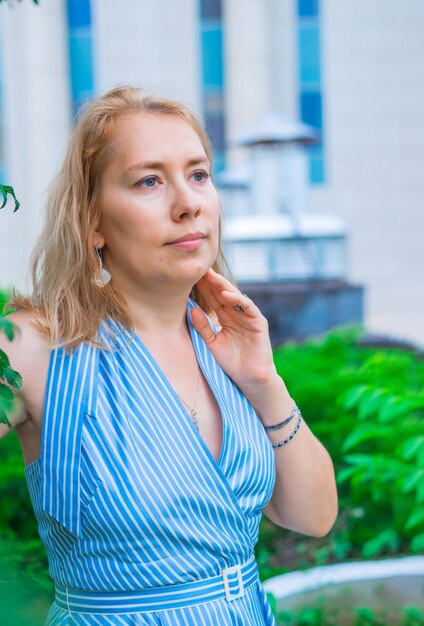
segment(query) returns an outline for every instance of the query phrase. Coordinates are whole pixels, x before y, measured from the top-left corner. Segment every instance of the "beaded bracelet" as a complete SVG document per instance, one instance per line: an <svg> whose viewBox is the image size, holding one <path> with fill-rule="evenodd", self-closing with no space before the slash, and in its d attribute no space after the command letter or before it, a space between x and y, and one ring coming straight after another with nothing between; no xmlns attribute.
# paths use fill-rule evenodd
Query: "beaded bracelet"
<svg viewBox="0 0 424 626"><path fill-rule="evenodd" d="M272 448L277 448L281 447L291 441L298 431L300 427L302 419L300 413L295 427L291 434L282 441L275 444L272 444Z"/></svg>
<svg viewBox="0 0 424 626"><path fill-rule="evenodd" d="M268 426L264 427L264 428L266 432L270 432L275 431L280 429L289 423L296 415L298 416L300 415L300 411L295 402L293 400L293 408L291 413L290 416L281 422L277 424L272 426Z"/></svg>

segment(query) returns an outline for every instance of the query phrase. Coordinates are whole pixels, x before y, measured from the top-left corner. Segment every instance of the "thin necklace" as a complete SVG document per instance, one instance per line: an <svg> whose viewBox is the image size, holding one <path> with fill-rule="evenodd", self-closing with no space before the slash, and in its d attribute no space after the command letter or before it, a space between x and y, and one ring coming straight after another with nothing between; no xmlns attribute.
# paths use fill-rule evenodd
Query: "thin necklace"
<svg viewBox="0 0 424 626"><path fill-rule="evenodd" d="M190 407L186 401L178 394L177 394L180 399L183 403L188 409L190 414L190 416L197 430L199 430L198 422L199 418L199 417L196 410L195 410L197 399L199 387L200 374L200 370L198 367L197 374L197 381L196 392L193 407Z"/></svg>

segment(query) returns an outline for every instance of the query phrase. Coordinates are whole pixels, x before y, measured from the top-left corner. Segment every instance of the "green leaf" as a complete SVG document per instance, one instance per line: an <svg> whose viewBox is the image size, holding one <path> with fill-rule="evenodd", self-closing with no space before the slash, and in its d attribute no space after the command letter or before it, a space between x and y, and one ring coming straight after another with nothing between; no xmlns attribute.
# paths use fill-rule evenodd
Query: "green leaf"
<svg viewBox="0 0 424 626"><path fill-rule="evenodd" d="M0 207L0 209L1 209L6 206L7 201L7 197L8 195L12 196L15 202L15 206L14 211L15 212L19 209L20 205L20 204L16 197L13 187L5 185L4 185L0 183L0 193L2 196L2 203Z"/></svg>
<svg viewBox="0 0 424 626"><path fill-rule="evenodd" d="M7 386L2 383L0 383L0 399L4 401L5 400L13 400L13 393L11 389Z"/></svg>
<svg viewBox="0 0 424 626"><path fill-rule="evenodd" d="M344 468L337 473L337 484L341 485L344 481L345 482L350 479L352 475L354 475L357 471L357 466L353 467Z"/></svg>
<svg viewBox="0 0 424 626"><path fill-rule="evenodd" d="M373 460L372 455L368 454L351 454L343 458L345 462L355 466L364 466L373 465Z"/></svg>
<svg viewBox="0 0 424 626"><path fill-rule="evenodd" d="M420 533L422 534L417 535L412 541L410 545L411 551L416 553L424 551L424 533Z"/></svg>
<svg viewBox="0 0 424 626"><path fill-rule="evenodd" d="M382 403L382 399L387 398L387 391L384 389L376 389L371 391L371 393L363 393L360 399L358 415L358 419L362 421L368 418L375 413L377 413L380 408Z"/></svg>
<svg viewBox="0 0 424 626"><path fill-rule="evenodd" d="M0 402L0 423L4 423L5 424L11 428L11 424L8 419L5 411L2 407Z"/></svg>
<svg viewBox="0 0 424 626"><path fill-rule="evenodd" d="M410 473L408 477L404 482L401 489L402 493L408 493L412 491L419 485L421 481L424 481L424 469L420 469Z"/></svg>
<svg viewBox="0 0 424 626"><path fill-rule="evenodd" d="M341 397L342 406L345 410L349 410L357 406L361 398L370 388L368 385L360 385L351 388L344 393Z"/></svg>
<svg viewBox="0 0 424 626"><path fill-rule="evenodd" d="M413 407L413 403L411 407L411 401L412 400L397 396L390 396L382 406L379 412L379 420L383 422L391 421L403 415L408 415Z"/></svg>
<svg viewBox="0 0 424 626"><path fill-rule="evenodd" d="M345 441L342 446L342 451L347 451L352 448L361 443L370 439L377 438L383 438L387 436L392 434L392 429L382 426L377 425L373 425L363 424L365 425L360 425L349 435Z"/></svg>
<svg viewBox="0 0 424 626"><path fill-rule="evenodd" d="M9 367L8 367L3 370L2 375L2 376L13 388L17 389L21 389L22 385L22 376L16 371Z"/></svg>
<svg viewBox="0 0 424 626"><path fill-rule="evenodd" d="M409 438L402 444L400 452L401 456L404 460L409 460L416 456L422 447L424 447L424 435L420 435L418 436Z"/></svg>
<svg viewBox="0 0 424 626"><path fill-rule="evenodd" d="M0 315L0 332L3 332L10 341L14 338L14 333L15 327L13 323L9 320L4 317L5 316Z"/></svg>
<svg viewBox="0 0 424 626"><path fill-rule="evenodd" d="M8 355L7 357L6 353L3 350L0 350L0 376L1 376L4 369L10 366Z"/></svg>
<svg viewBox="0 0 424 626"><path fill-rule="evenodd" d="M424 524L424 506L419 506L421 507L416 508L413 513L409 516L405 524L405 528L408 530L412 529L417 526Z"/></svg>
<svg viewBox="0 0 424 626"><path fill-rule="evenodd" d="M364 558L371 558L377 556L386 550L387 548L394 552L396 551L400 543L399 534L392 529L387 530L383 531L365 543L361 551Z"/></svg>

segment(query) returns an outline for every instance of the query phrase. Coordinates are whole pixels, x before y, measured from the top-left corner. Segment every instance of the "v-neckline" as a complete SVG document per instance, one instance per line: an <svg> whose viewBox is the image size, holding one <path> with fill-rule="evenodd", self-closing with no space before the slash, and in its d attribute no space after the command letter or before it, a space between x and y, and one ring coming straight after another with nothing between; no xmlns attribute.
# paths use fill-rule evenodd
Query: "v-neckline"
<svg viewBox="0 0 424 626"><path fill-rule="evenodd" d="M125 328L125 332L130 334L136 344L148 358L153 368L168 390L179 410L179 413L183 413L185 419L192 429L194 435L205 452L215 465L222 469L225 452L227 447L228 429L228 424L227 411L218 388L208 370L204 365L198 351L197 341L204 343L202 338L192 326L190 314L190 310L195 304L189 299L187 304L186 313L186 318L190 334L191 341L197 362L202 372L220 411L222 424L222 437L220 453L217 460L213 455L202 436L194 424L181 399L165 374L162 368L143 341L141 337L136 331L132 332ZM206 355L206 359L211 359L214 357L210 353ZM209 352L209 348L205 345L205 350Z"/></svg>

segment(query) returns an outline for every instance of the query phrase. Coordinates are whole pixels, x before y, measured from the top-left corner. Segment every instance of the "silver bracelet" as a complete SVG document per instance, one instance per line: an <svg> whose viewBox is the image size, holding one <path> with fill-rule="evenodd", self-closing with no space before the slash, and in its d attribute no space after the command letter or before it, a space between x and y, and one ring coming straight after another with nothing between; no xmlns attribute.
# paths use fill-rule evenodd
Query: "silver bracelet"
<svg viewBox="0 0 424 626"><path fill-rule="evenodd" d="M291 434L282 441L275 444L272 444L272 448L277 448L281 447L286 444L294 438L300 427L302 419L300 413L295 427Z"/></svg>
<svg viewBox="0 0 424 626"><path fill-rule="evenodd" d="M264 427L266 432L270 432L275 431L280 429L289 423L296 415L298 416L300 415L300 411L293 399L293 408L291 413L290 416L281 422L277 424L272 426L268 426Z"/></svg>

